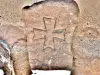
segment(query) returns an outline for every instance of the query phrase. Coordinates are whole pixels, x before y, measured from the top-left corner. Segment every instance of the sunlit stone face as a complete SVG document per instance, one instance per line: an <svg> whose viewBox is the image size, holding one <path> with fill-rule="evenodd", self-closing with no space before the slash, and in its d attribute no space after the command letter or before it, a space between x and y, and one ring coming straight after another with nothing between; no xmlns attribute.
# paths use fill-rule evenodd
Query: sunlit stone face
<svg viewBox="0 0 100 75"><path fill-rule="evenodd" d="M76 27L77 20L79 12L79 10L78 6L76 2L71 0L52 0L44 1L38 0L41 2L30 0L18 0L12 1L14 0L9 0L6 4L2 6L0 14L2 14L0 20L0 38L1 38L6 41L6 42L9 46L11 50L11 61L13 64L14 69L12 70L15 71L15 72L16 75L30 75L30 69L44 69L48 70L55 69L72 69L73 61L73 55L71 49L72 39L74 31ZM5 1L1 1L1 5L3 3L5 3ZM30 5L32 1L34 5L30 6ZM2 60L4 62L7 60L5 59ZM5 57L3 57L1 56L1 59ZM5 72L9 72L9 73L11 72L7 71ZM26 7L28 6L29 8ZM4 11L2 10L5 9Z"/></svg>
<svg viewBox="0 0 100 75"><path fill-rule="evenodd" d="M99 57L100 59L100 30L98 26L96 25L93 26L91 25L84 26L86 25L82 26L79 26L77 32L74 37L75 37L73 41L73 47L75 55L75 63L76 61L75 66L76 64L75 72L77 73L74 73L78 75L83 74L83 75L87 74L92 74L97 75L99 74L99 70L100 68L97 66L100 66L99 64L100 62ZM85 67L85 71L84 69ZM94 71L96 72L93 72Z"/></svg>
<svg viewBox="0 0 100 75"><path fill-rule="evenodd" d="M25 25L27 30L26 29L27 37L27 46L29 53L29 58L31 66L31 68L36 69L46 69L61 68L65 69L66 68L70 69L72 67L73 59L71 49L71 42L74 30L76 26L78 14L79 14L79 10L77 5L76 3L72 1L73 2L67 2L63 0L64 1L56 1L51 0L44 2L36 4L35 4L27 10L23 10L24 16Z"/></svg>

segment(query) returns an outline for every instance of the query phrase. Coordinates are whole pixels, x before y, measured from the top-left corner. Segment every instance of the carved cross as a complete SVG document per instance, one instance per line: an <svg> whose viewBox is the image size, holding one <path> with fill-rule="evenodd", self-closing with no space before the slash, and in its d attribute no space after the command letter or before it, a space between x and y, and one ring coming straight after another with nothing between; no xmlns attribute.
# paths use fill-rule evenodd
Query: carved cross
<svg viewBox="0 0 100 75"><path fill-rule="evenodd" d="M54 29L57 27L56 24L57 18L51 18L43 17L43 20L45 29L44 30L35 28L33 29L34 33L34 37L35 41L37 39L44 39L44 50L46 48L50 48L55 49L54 37L55 38L57 38L65 40L65 29L56 29L58 30Z"/></svg>

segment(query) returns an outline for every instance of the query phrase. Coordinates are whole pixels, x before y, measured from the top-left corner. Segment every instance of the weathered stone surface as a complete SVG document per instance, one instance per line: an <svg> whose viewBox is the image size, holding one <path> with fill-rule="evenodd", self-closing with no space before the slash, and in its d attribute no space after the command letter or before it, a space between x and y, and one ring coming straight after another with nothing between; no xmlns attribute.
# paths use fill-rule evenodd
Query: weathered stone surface
<svg viewBox="0 0 100 75"><path fill-rule="evenodd" d="M30 68L28 54L27 48L26 44L27 46L26 40L20 40L16 42L12 48L11 55L13 61L14 67L15 75L30 75L31 74L30 70L31 72L31 68Z"/></svg>
<svg viewBox="0 0 100 75"><path fill-rule="evenodd" d="M24 25L22 21L22 9L27 6L30 6L35 3L39 1L43 1L41 0L0 0L0 22L7 23L13 23L13 24L17 23L15 24L20 26L21 24L23 26Z"/></svg>
<svg viewBox="0 0 100 75"><path fill-rule="evenodd" d="M20 27L19 29L19 27L8 24L9 25L1 25L0 28L0 38L1 38L7 42L7 45L8 43L10 47L13 46L13 45L18 39L26 37L24 35L24 31L20 29L23 27Z"/></svg>
<svg viewBox="0 0 100 75"><path fill-rule="evenodd" d="M73 55L71 51L71 42L73 33L76 26L76 22L78 14L79 13L78 8L76 3L72 1L71 3L68 3L64 1L46 1L37 5L35 4L31 7L29 8L31 9L25 10L23 11L25 22L25 24L27 31L26 33L28 34L27 43L27 47L28 47L30 63L32 68L34 69L38 68L39 69L58 69L60 68L65 69L70 69L72 67L73 61ZM67 59L69 60L66 60Z"/></svg>
<svg viewBox="0 0 100 75"><path fill-rule="evenodd" d="M92 1L86 0L76 0L76 1L78 4L80 11L80 15L78 19L78 25L74 33L73 46L74 56L74 60L75 64L74 62L75 68L75 75L98 75L100 74L99 69L100 69L99 66L100 68L99 62L100 64L100 50L99 52L100 46L100 32L99 21L100 23L99 19L100 17L99 12L100 8L98 8L100 5L100 1L98 0L90 0Z"/></svg>
<svg viewBox="0 0 100 75"><path fill-rule="evenodd" d="M74 75L98 75L100 74L99 70L100 56L100 50L99 52L100 46L100 25L99 27L100 21L99 22L100 14L99 12L100 8L100 1L98 0L74 0L76 1L70 0L48 0L44 2L40 2L38 1L43 1L41 0L1 0L0 3L0 38L6 41L6 42L12 50L12 56L14 61L15 70L16 74L21 75L21 73L28 75L30 70L28 59L30 60L31 68L36 69L60 69L58 68L67 69L74 69ZM18 40L26 40L27 40L27 46L25 42L24 43ZM20 64L20 62L25 61L23 60L27 61L24 64ZM2 51L4 50L0 45L0 50ZM22 66L24 65L26 69L24 70ZM0 63L0 67L4 64ZM29 59L28 56L28 51L29 53ZM27 7L31 5L33 6L29 7ZM14 59L16 58L21 58L19 59ZM39 3L35 3L38 2L39 2ZM24 57L25 59L22 58Z"/></svg>
<svg viewBox="0 0 100 75"><path fill-rule="evenodd" d="M76 30L73 42L73 46L74 54L75 62L74 60L75 64L74 63L75 67L75 72L76 74L74 75L80 75L80 74L84 75L88 74L89 75L99 75L100 73L99 71L100 67L99 69L100 64L99 66L100 60L99 61L100 55L100 50L99 52L100 46L100 29L97 25L93 25L89 26L91 25L85 25L84 23L84 26L78 26L77 30Z"/></svg>
<svg viewBox="0 0 100 75"><path fill-rule="evenodd" d="M25 38L24 31L22 27L19 28L20 27L15 26L11 24L5 24L5 25L2 24L0 27L0 40L4 40L6 44L7 43L8 46L10 47L10 49L12 51L11 53L11 57L14 57L12 56L13 49L12 48L15 45L16 42L18 42L18 40L20 40L20 39ZM11 70L14 71L13 69L13 63L11 63L12 62L12 60L10 62L8 62L5 65L1 64L1 67L0 67L1 68L1 67L4 67L4 70L6 71L6 75L11 75ZM0 49L1 51L0 51L0 56L2 53L4 53L7 59L7 53L9 54L7 50L5 50L5 48L3 47L3 50L2 49ZM20 56L18 56L16 55L16 57L18 57L19 58ZM14 67L15 70L17 69ZM20 45L22 47L22 45ZM4 52L4 51L6 51ZM26 57L28 57L26 56ZM10 65L10 64L12 64ZM10 70L10 69L12 69ZM13 75L15 75L13 74ZM16 52L15 53L16 53ZM10 58L10 57L9 57ZM27 60L27 59L26 59ZM17 61L17 60L16 60ZM9 65L9 66L8 66ZM29 68L28 68L29 69ZM18 71L17 71L18 72ZM19 75L19 74L18 75Z"/></svg>

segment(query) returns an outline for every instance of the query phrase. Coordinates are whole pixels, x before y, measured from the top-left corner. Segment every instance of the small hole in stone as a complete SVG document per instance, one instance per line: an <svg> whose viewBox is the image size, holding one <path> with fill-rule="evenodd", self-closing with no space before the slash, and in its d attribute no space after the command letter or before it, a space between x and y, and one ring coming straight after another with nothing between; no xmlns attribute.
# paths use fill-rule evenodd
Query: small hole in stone
<svg viewBox="0 0 100 75"><path fill-rule="evenodd" d="M31 6L26 6L22 9L29 9L30 7Z"/></svg>
<svg viewBox="0 0 100 75"><path fill-rule="evenodd" d="M89 25L89 23L86 24Z"/></svg>
<svg viewBox="0 0 100 75"><path fill-rule="evenodd" d="M89 33L90 36L92 33Z"/></svg>

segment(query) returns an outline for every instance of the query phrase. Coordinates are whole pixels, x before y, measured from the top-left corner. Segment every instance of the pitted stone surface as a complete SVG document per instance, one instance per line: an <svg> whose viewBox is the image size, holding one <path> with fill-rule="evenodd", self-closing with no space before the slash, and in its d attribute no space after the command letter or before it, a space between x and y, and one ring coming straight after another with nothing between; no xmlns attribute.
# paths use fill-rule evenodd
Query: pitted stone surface
<svg viewBox="0 0 100 75"><path fill-rule="evenodd" d="M27 41L27 47L28 47L30 63L32 68L34 69L38 68L43 69L63 68L70 69L72 67L73 61L73 55L71 51L71 42L74 30L76 26L77 21L77 17L79 12L75 2L67 3L63 1L45 1L47 2L43 2L37 5L33 5L30 9L26 10L23 11L24 15L25 26L26 26L28 36ZM68 59L70 60L65 60Z"/></svg>
<svg viewBox="0 0 100 75"><path fill-rule="evenodd" d="M7 24L3 25L3 23L0 27L0 40L3 40L9 47L11 52L9 53L12 53L13 49L12 48L17 41L23 38L25 38L24 32L25 31L21 30L22 29L11 24ZM2 46L0 50L2 50L0 52L0 56L1 54L4 55L5 59L6 57L8 62L9 61L10 62L5 63L7 64L2 64L0 63L1 64L0 67L0 68L3 67L4 67L4 68L6 75L11 75L11 67L13 67L12 63L9 63L12 62L12 58L11 61L10 60L10 56L7 54L9 54L5 48L6 47L4 47L1 45ZM12 71L14 71L13 69ZM21 46L21 45L20 44L20 46ZM3 48L2 49L2 47L3 47ZM11 64L11 65L10 66L10 64Z"/></svg>
<svg viewBox="0 0 100 75"><path fill-rule="evenodd" d="M20 52L16 52L13 56L13 58L17 58L15 63L17 67L15 67L17 72L15 72L19 75L18 73L23 73L23 75L28 74L29 67L29 65L27 66L25 64L29 64L28 59L28 56L27 49L29 53L29 59L31 67L31 68L36 69L69 69L74 70L74 75L100 75L99 69L100 65L100 49L100 25L99 27L100 21L99 22L100 14L99 12L100 8L100 1L98 0L90 0L92 1L86 0L74 0L76 1L70 0L48 0L41 2L42 0L7 0L1 0L0 3L0 39L3 39L9 46L13 51L18 51ZM23 58L19 59L21 56L24 57L26 62L19 65L20 62L24 60ZM24 72L22 67L24 64L26 69L28 66L28 70ZM26 40L26 44L20 41L20 43L18 41L21 40ZM0 47L1 51L3 51L3 47ZM20 68L18 71L18 66L22 68ZM1 67L4 64L0 64ZM23 52L26 50L26 53ZM30 7L28 6L33 5ZM20 44L16 44L17 43L18 43Z"/></svg>
<svg viewBox="0 0 100 75"><path fill-rule="evenodd" d="M22 9L27 6L31 6L33 4L37 2L42 1L42 0L0 0L0 22L6 22L9 23L9 22L15 24L15 23L19 25L22 24L22 16L23 14L22 14ZM44 1L44 0L43 0Z"/></svg>
<svg viewBox="0 0 100 75"><path fill-rule="evenodd" d="M100 74L99 70L100 68L97 66L100 66L99 64L100 62L99 57L100 59L100 50L99 52L100 46L100 30L98 26L99 25L85 25L83 26L78 26L78 27L75 33L76 33L74 37L75 37L73 41L73 47L75 58L74 56L75 60L75 65L74 63L75 67L75 75L81 75L79 74L87 75L85 74L92 75L98 75ZM84 69L85 67L85 71Z"/></svg>

